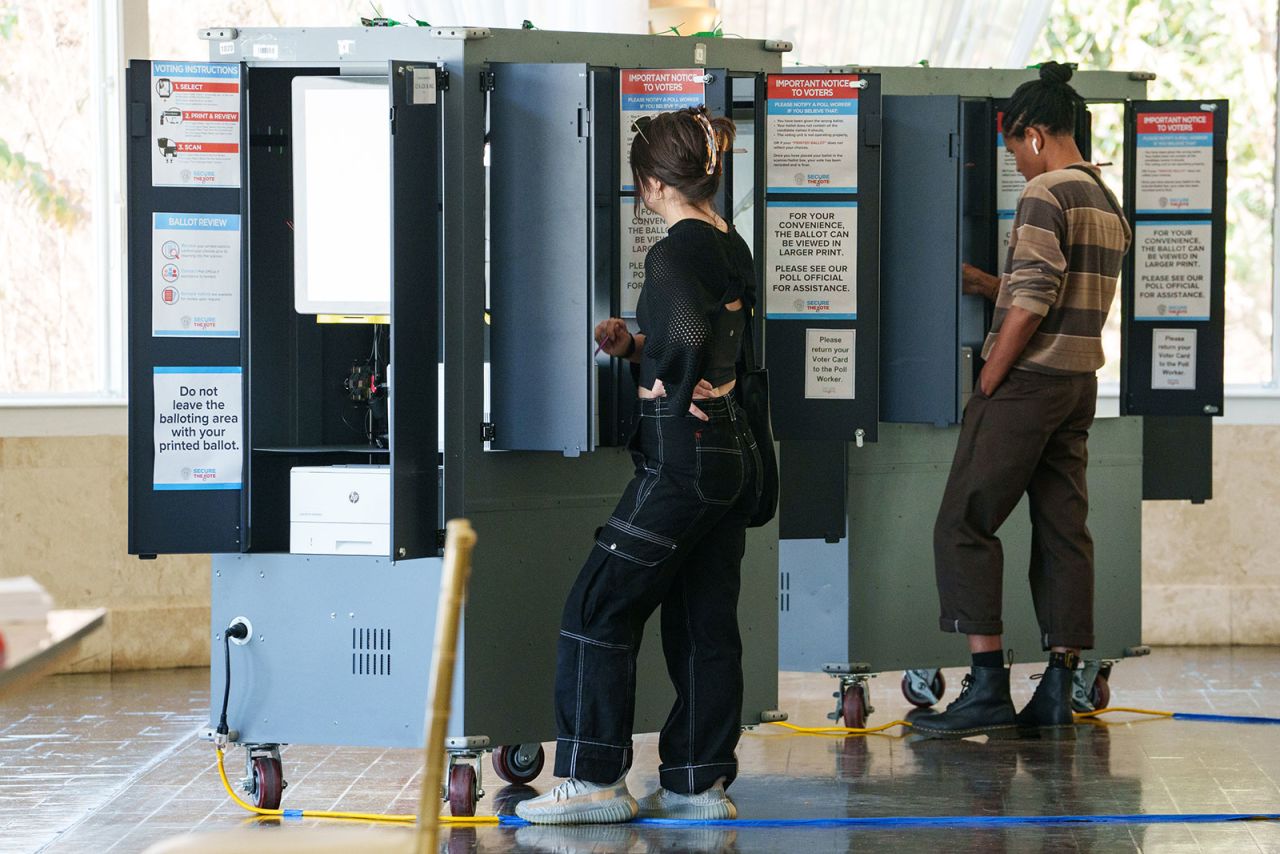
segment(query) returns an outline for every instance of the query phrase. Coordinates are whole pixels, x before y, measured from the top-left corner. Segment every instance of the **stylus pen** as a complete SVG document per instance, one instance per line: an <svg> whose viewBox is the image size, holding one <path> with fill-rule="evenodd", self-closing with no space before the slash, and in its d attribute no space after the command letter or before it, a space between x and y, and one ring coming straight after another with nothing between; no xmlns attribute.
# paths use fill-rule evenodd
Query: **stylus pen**
<svg viewBox="0 0 1280 854"><path fill-rule="evenodd" d="M611 338L609 336L605 336L599 343L596 349L593 354L593 359L597 356L605 346L611 342Z"/></svg>

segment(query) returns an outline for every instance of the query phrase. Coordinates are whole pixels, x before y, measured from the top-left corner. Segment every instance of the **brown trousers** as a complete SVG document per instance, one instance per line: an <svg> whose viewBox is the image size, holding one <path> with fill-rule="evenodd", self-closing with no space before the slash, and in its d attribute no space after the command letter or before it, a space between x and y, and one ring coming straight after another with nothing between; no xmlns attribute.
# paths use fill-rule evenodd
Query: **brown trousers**
<svg viewBox="0 0 1280 854"><path fill-rule="evenodd" d="M1029 499L1032 534L1029 576L1043 647L1092 648L1093 639L1094 552L1087 524L1087 437L1095 415L1097 382L1093 375L1052 376L1015 369L990 398L976 390L965 410L960 438L934 531L935 570L941 608L940 625L943 631L987 635L1002 635L1003 549L996 533L1026 492Z"/></svg>

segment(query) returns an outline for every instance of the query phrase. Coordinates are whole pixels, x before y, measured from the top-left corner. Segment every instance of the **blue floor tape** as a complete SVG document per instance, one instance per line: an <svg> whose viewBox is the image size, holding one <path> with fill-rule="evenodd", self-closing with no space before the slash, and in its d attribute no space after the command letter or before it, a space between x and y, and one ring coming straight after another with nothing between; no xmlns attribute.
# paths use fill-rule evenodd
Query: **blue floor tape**
<svg viewBox="0 0 1280 854"><path fill-rule="evenodd" d="M1207 722L1217 722L1243 724L1272 725L1280 725L1280 718L1206 714L1190 713L1173 713L1172 718L1176 720Z"/></svg>
<svg viewBox="0 0 1280 854"><path fill-rule="evenodd" d="M1203 824L1248 821L1280 821L1280 814L1122 814L1118 815L1009 816L946 816L858 817L803 819L776 819L692 820L645 818L632 820L631 825L674 828L691 827L763 828L834 828L841 827L864 828L944 827L1041 826L1072 824ZM499 827L522 827L531 824L516 816L499 816Z"/></svg>

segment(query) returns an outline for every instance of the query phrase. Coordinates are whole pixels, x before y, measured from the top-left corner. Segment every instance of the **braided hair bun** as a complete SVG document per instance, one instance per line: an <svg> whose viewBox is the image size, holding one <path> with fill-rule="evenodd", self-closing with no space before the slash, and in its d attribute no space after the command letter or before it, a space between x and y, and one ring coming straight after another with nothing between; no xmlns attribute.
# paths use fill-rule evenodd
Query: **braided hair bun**
<svg viewBox="0 0 1280 854"><path fill-rule="evenodd" d="M1074 70L1071 65L1051 61L1041 64L1039 71L1040 80L1048 84L1066 84L1071 80Z"/></svg>

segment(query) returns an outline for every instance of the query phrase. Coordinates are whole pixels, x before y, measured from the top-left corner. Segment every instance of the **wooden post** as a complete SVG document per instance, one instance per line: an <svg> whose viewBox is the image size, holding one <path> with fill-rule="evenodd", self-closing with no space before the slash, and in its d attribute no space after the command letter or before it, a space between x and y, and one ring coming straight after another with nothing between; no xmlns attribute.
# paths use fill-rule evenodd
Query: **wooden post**
<svg viewBox="0 0 1280 854"><path fill-rule="evenodd" d="M451 705L452 683L460 618L469 579L472 552L477 537L468 520L457 519L447 522L447 533L436 621L435 641L432 656L433 666L429 682L423 776L419 802L416 847L418 854L435 854L438 834L438 814L441 807L441 790L445 759L445 742Z"/></svg>

